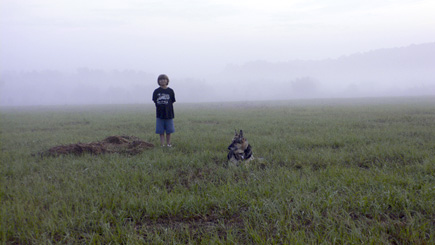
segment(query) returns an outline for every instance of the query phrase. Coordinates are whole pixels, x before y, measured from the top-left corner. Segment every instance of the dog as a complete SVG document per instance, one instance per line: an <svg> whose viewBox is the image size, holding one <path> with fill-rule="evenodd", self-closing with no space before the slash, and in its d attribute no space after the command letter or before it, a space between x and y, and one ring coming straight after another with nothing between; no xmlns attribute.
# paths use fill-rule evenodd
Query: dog
<svg viewBox="0 0 435 245"><path fill-rule="evenodd" d="M233 139L231 144L228 147L229 152L227 156L229 162L236 163L240 161L249 161L254 159L251 146L246 138L244 138L243 132L244 131L240 130L239 135L236 130L235 135Z"/></svg>

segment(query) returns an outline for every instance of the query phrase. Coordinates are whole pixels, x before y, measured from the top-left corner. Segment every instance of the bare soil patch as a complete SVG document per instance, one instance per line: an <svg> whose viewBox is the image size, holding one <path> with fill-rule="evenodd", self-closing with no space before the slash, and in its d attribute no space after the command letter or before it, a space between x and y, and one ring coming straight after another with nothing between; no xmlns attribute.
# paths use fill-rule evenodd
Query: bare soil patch
<svg viewBox="0 0 435 245"><path fill-rule="evenodd" d="M139 154L145 150L153 148L155 146L151 143L143 141L139 138L134 136L109 136L103 140L95 142L87 143L80 143L65 145L56 146L49 149L41 153L41 156L48 156L71 155L81 155L85 153L99 155L97 154L114 153L120 153L132 155Z"/></svg>

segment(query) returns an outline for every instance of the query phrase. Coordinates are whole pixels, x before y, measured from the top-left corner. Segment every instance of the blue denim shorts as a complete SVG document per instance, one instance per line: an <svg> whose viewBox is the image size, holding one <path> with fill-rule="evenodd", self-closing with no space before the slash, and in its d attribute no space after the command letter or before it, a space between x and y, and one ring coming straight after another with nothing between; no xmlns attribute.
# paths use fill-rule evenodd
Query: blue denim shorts
<svg viewBox="0 0 435 245"><path fill-rule="evenodd" d="M174 123L173 124L173 119L164 119L156 118L156 134L164 134L166 130L166 134L170 134L175 132Z"/></svg>

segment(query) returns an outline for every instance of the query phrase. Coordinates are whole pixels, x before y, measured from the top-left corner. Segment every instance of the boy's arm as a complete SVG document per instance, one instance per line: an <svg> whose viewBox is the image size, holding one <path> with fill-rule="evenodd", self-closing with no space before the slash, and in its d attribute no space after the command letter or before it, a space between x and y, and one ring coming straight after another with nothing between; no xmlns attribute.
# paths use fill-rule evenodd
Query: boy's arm
<svg viewBox="0 0 435 245"><path fill-rule="evenodd" d="M157 98L155 90L153 93L152 99L155 104L157 103Z"/></svg>

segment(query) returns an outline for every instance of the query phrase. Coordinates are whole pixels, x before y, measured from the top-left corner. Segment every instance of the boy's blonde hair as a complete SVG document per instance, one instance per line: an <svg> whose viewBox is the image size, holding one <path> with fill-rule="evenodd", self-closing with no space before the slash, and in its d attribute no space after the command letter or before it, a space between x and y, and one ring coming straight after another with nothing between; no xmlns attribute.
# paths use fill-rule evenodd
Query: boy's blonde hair
<svg viewBox="0 0 435 245"><path fill-rule="evenodd" d="M165 79L167 80L167 85L169 85L169 79L167 75L163 74L162 74L158 76L157 82L159 85L159 81Z"/></svg>

